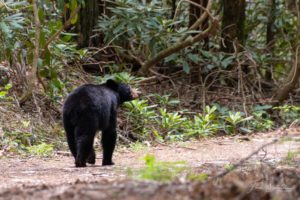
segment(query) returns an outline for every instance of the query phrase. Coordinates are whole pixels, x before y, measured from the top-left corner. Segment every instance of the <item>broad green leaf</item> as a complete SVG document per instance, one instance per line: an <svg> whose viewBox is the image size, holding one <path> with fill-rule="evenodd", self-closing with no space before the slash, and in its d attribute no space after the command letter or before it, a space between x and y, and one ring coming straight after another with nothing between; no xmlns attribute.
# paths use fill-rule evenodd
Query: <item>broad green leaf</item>
<svg viewBox="0 0 300 200"><path fill-rule="evenodd" d="M215 65L211 64L207 64L209 65L206 65L206 68L209 70L213 70L211 69L215 68Z"/></svg>
<svg viewBox="0 0 300 200"><path fill-rule="evenodd" d="M44 10L40 8L38 11L38 15L39 19L41 22L42 24L44 22L45 16Z"/></svg>
<svg viewBox="0 0 300 200"><path fill-rule="evenodd" d="M37 64L38 68L42 68L43 66L43 59L39 58L38 61L38 66Z"/></svg>
<svg viewBox="0 0 300 200"><path fill-rule="evenodd" d="M200 59L199 60L199 56L195 54L189 54L191 53L187 54L188 58L195 63L198 63Z"/></svg>
<svg viewBox="0 0 300 200"><path fill-rule="evenodd" d="M188 75L190 73L190 69L189 64L185 61L182 62L183 66L183 71L187 73Z"/></svg>
<svg viewBox="0 0 300 200"><path fill-rule="evenodd" d="M165 58L165 62L168 62L173 61L177 59L178 55L179 54L175 53Z"/></svg>
<svg viewBox="0 0 300 200"><path fill-rule="evenodd" d="M7 92L8 91L0 91L0 98L2 98L6 96Z"/></svg>
<svg viewBox="0 0 300 200"><path fill-rule="evenodd" d="M1 31L6 34L9 34L10 32L9 26L5 25L7 24L3 22L0 22L0 31Z"/></svg>
<svg viewBox="0 0 300 200"><path fill-rule="evenodd" d="M5 87L4 87L6 91L7 91L12 88L12 84L8 83L10 84L5 85Z"/></svg>
<svg viewBox="0 0 300 200"><path fill-rule="evenodd" d="M52 82L55 87L59 89L61 89L62 84L60 82L58 79L52 79Z"/></svg>
<svg viewBox="0 0 300 200"><path fill-rule="evenodd" d="M266 110L272 108L272 105L258 105L254 107L254 110L258 111L259 110Z"/></svg>
<svg viewBox="0 0 300 200"><path fill-rule="evenodd" d="M212 57L211 53L207 51L201 50L200 50L203 56L207 58L208 58Z"/></svg>
<svg viewBox="0 0 300 200"><path fill-rule="evenodd" d="M78 5L76 0L71 0L70 9L71 13L75 11L76 10ZM76 14L71 20L71 24L75 24L77 22L78 18L78 14Z"/></svg>
<svg viewBox="0 0 300 200"><path fill-rule="evenodd" d="M230 56L226 58L221 61L221 64L222 68L226 69L229 65L230 64L231 64L234 58L234 56Z"/></svg>

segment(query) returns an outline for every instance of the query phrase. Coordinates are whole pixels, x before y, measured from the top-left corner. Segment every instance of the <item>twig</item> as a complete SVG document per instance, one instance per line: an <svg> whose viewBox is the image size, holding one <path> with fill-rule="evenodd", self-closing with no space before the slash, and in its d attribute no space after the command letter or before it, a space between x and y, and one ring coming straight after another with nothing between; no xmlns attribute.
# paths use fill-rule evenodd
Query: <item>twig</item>
<svg viewBox="0 0 300 200"><path fill-rule="evenodd" d="M181 0L180 3L179 1L175 12L174 19L177 16L178 8L182 2L187 2L195 6L200 8L205 11L206 15L210 17L212 20L213 18L214 17L210 14L209 9L211 8L212 2L213 1L209 0L209 2L207 4L207 8L203 7L202 5L192 1L188 0ZM198 20L197 20L195 24L196 24ZM201 17L198 19L202 18L202 16ZM203 18L207 18L205 17L203 17ZM192 26L194 26L193 24Z"/></svg>
<svg viewBox="0 0 300 200"><path fill-rule="evenodd" d="M120 134L118 134L119 140L123 140L122 141L127 144L131 144L132 142L124 136Z"/></svg>
<svg viewBox="0 0 300 200"><path fill-rule="evenodd" d="M175 90L176 86L174 82L171 77L161 74L151 69L149 71L154 74L156 75L170 80L171 83Z"/></svg>
<svg viewBox="0 0 300 200"><path fill-rule="evenodd" d="M170 77L159 73L151 69L149 71L155 75L158 76L168 79L170 79Z"/></svg>
<svg viewBox="0 0 300 200"><path fill-rule="evenodd" d="M102 51L109 47L113 47L117 48L115 47L122 48L119 46L110 46L111 43L120 36L127 32L129 30L125 30L127 31L124 31L118 34L107 43L107 45L102 48L98 49L94 54L94 55L100 52L101 51Z"/></svg>
<svg viewBox="0 0 300 200"><path fill-rule="evenodd" d="M129 56L130 56L137 62L142 66L144 63L140 58L136 56L137 54L136 50L135 50L133 45L132 42L129 42L129 47L131 50L132 51L128 51Z"/></svg>
<svg viewBox="0 0 300 200"><path fill-rule="evenodd" d="M66 151L58 151L54 153L58 154L56 155L68 156L72 156L70 152Z"/></svg>
<svg viewBox="0 0 300 200"><path fill-rule="evenodd" d="M0 0L0 8L5 7L8 11L12 11L11 10L6 4L3 0Z"/></svg>
<svg viewBox="0 0 300 200"><path fill-rule="evenodd" d="M158 77L156 76L152 76L138 81L134 81L134 84L141 84L146 83L150 81L156 80Z"/></svg>

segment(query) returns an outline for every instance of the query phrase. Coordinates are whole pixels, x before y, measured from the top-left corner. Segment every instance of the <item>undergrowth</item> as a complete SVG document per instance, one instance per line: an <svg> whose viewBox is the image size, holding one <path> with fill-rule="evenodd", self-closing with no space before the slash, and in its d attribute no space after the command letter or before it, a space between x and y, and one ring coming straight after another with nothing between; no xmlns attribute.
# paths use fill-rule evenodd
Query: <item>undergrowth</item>
<svg viewBox="0 0 300 200"><path fill-rule="evenodd" d="M149 154L144 157L145 161L145 167L144 167L140 169L135 173L130 169L129 168L127 174L131 177L132 177L144 180L151 180L163 182L173 181L176 177L188 169L186 163L182 161L174 162L168 162L158 161L156 160L154 155Z"/></svg>
<svg viewBox="0 0 300 200"><path fill-rule="evenodd" d="M151 154L147 154L144 158L145 162L145 166L135 171L130 168L127 171L127 175L128 173L129 177L135 178L143 180L147 180L163 182L168 182L173 181L176 179L185 178L183 179L194 181L198 181L202 182L208 179L208 174L204 173L197 173L193 172L186 162L182 161L173 162L159 161L155 158L155 156Z"/></svg>
<svg viewBox="0 0 300 200"><path fill-rule="evenodd" d="M194 111L187 109L178 109L182 103L177 99L172 98L170 94L165 95L155 94L149 94L140 99L124 103L126 117L129 122L133 132L145 139L154 138L160 141L178 141L187 140L193 138L206 137L213 136L220 133L229 135L240 134L240 133L245 134L256 132L263 132L271 130L279 126L285 125L287 126L298 122L300 117L300 106L288 105L277 107L273 107L270 105L258 105L247 108L247 115L242 111L231 110L230 108L222 106L218 104L207 105L203 111ZM272 110L280 113L276 120L269 114Z"/></svg>
<svg viewBox="0 0 300 200"><path fill-rule="evenodd" d="M169 94L163 95L152 93L130 102L125 103L123 107L122 120L127 121L127 127L133 134L138 136L139 141L145 140L150 141L154 139L160 142L169 141L183 141L195 138L206 137L210 137L221 133L222 134L232 135L241 133L245 134L253 132L261 132L270 130L279 125L288 125L298 123L300 116L300 106L286 105L277 107L273 107L269 105L259 105L247 108L248 110L247 114L241 111L234 110L217 104L208 105L201 111L180 108L183 103ZM10 118L8 115L2 115L2 119L3 123L0 128L0 147L1 151L18 153L23 152L30 152L39 156L50 155L50 148L59 149L67 145L62 139L64 136L62 127L54 122L49 130L45 126L41 127L35 122L37 117L31 117L27 114L18 119L19 115L13 112ZM97 84L109 78L113 78L138 87L134 83L143 78L137 78L126 73L120 73L102 77L101 79L94 79ZM14 104L14 100L10 94L13 85L10 83L0 88L0 98L5 104L10 105ZM278 111L280 120L276 121L270 116L270 110ZM42 146L45 143L54 146ZM5 122L12 120L9 124ZM56 142L59 140L64 142Z"/></svg>

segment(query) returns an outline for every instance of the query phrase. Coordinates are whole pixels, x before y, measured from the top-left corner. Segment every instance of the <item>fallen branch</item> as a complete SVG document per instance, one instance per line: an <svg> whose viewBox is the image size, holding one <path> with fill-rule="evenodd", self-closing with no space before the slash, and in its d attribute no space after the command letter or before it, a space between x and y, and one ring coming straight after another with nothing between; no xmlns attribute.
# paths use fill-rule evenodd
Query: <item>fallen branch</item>
<svg viewBox="0 0 300 200"><path fill-rule="evenodd" d="M270 142L263 145L246 157L242 159L237 163L232 166L231 169L225 171L215 176L208 180L211 180L209 181L224 177L226 175L230 172L237 168L241 166L248 160L252 157L257 154L266 147L274 144L278 142L280 140L278 139L274 139L274 140Z"/></svg>

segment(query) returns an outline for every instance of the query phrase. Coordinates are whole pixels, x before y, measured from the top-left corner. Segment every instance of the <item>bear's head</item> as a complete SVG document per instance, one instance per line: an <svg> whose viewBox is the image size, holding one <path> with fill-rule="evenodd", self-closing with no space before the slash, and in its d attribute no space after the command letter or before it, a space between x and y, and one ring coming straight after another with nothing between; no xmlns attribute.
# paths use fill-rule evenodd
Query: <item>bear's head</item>
<svg viewBox="0 0 300 200"><path fill-rule="evenodd" d="M133 89L128 85L124 83L118 83L111 79L109 79L108 81L107 79L106 85L111 89L117 92L118 92L120 99L121 103L128 101L134 100L135 99L139 97L139 92L137 90Z"/></svg>

